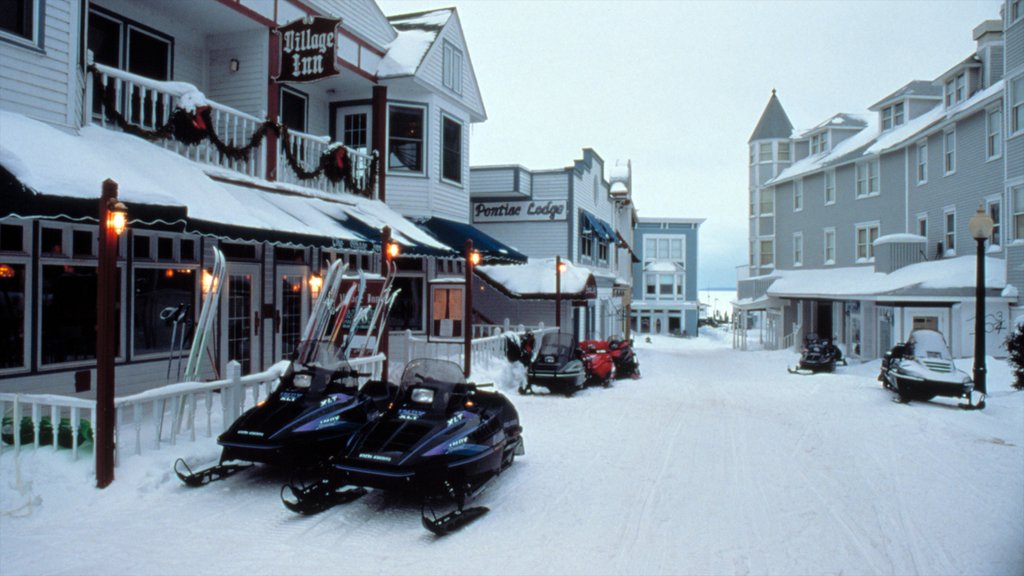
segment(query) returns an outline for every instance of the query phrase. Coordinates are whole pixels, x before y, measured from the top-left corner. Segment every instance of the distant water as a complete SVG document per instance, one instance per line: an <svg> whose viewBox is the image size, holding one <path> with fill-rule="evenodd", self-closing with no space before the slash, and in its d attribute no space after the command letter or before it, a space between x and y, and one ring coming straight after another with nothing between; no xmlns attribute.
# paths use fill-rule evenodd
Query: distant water
<svg viewBox="0 0 1024 576"><path fill-rule="evenodd" d="M712 310L717 310L721 316L727 311L731 317L732 311L731 301L736 300L736 289L711 289L709 290L699 290L698 295L699 301L710 306Z"/></svg>

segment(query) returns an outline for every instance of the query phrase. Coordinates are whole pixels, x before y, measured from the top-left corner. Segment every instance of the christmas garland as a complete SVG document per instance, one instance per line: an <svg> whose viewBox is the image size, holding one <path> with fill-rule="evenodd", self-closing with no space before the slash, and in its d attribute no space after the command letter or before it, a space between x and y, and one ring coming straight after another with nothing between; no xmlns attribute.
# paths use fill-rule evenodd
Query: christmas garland
<svg viewBox="0 0 1024 576"><path fill-rule="evenodd" d="M151 130L131 124L117 108L117 95L114 82L104 85L101 101L104 117L124 132L151 141L172 139L187 145L197 145L208 139L221 155L233 161L247 162L253 150L261 145L268 132L272 131L280 138L288 164L300 180L305 181L323 176L333 184L342 183L346 189L355 194L371 198L376 181L378 158L374 153L367 168L369 172L363 186L358 186L352 170L352 161L346 148L339 144L332 144L320 154L315 170L305 170L294 152L288 127L269 119L261 123L242 146L223 141L213 128L210 106L197 106L194 113L177 106L166 123ZM102 73L94 66L89 66L95 82L102 84Z"/></svg>

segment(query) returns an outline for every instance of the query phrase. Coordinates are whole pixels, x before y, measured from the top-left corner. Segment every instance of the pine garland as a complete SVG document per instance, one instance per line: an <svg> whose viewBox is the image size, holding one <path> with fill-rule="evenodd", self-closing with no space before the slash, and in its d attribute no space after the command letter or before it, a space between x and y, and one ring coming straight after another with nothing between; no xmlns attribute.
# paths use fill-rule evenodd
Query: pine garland
<svg viewBox="0 0 1024 576"><path fill-rule="evenodd" d="M117 108L117 96L114 82L104 85L101 101L104 117L126 133L152 141L172 139L187 145L197 145L208 139L221 155L235 162L248 162L253 151L261 145L269 132L273 132L281 141L288 164L300 180L307 181L323 176L333 184L342 183L347 190L354 194L371 197L375 186L379 158L374 153L367 168L369 173L363 186L358 186L352 172L351 159L343 146L332 146L323 151L314 170L306 170L295 156L288 127L269 119L261 123L241 147L232 142L224 142L214 130L209 106L198 107L194 115L179 107L175 108L167 122L151 130L131 124ZM95 83L102 83L102 74L94 65L89 67Z"/></svg>

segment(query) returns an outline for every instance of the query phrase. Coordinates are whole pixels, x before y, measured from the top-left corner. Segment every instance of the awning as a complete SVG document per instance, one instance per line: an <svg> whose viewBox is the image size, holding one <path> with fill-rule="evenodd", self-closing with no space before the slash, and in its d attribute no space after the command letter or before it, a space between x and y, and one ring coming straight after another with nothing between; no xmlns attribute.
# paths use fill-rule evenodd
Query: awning
<svg viewBox="0 0 1024 576"><path fill-rule="evenodd" d="M582 210L583 218L584 230L591 230L597 236L606 241L611 241L617 237L616 232L612 226L604 221L585 210Z"/></svg>
<svg viewBox="0 0 1024 576"><path fill-rule="evenodd" d="M475 270L477 274L510 298L532 300L553 300L560 297L566 300L588 300L597 298L597 279L588 267L573 265L570 261L562 260L564 267L556 293L556 261L553 257L547 259L533 259L522 265L480 265Z"/></svg>
<svg viewBox="0 0 1024 576"><path fill-rule="evenodd" d="M522 264L527 262L527 256L470 225L437 217L432 217L424 220L417 221L417 225L436 239L460 255L464 252L465 241L471 238L475 250L480 252L483 263L492 264Z"/></svg>

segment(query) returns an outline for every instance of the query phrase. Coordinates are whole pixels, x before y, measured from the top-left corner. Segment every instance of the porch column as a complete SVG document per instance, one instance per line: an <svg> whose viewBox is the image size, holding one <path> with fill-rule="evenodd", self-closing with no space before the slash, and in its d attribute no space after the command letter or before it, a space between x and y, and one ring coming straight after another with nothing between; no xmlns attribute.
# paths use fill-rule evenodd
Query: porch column
<svg viewBox="0 0 1024 576"><path fill-rule="evenodd" d="M377 85L372 88L372 120L373 124L372 149L377 155L377 177L378 199L386 204L386 184L387 162L386 152L387 126L387 86Z"/></svg>
<svg viewBox="0 0 1024 576"><path fill-rule="evenodd" d="M279 85L273 77L278 74L280 68L279 55L279 36L271 28L269 32L269 59L267 91L267 117L274 121L279 121L280 107L279 97L280 93ZM278 138L275 132L267 131L266 139L265 178L269 181L277 181L277 150Z"/></svg>

